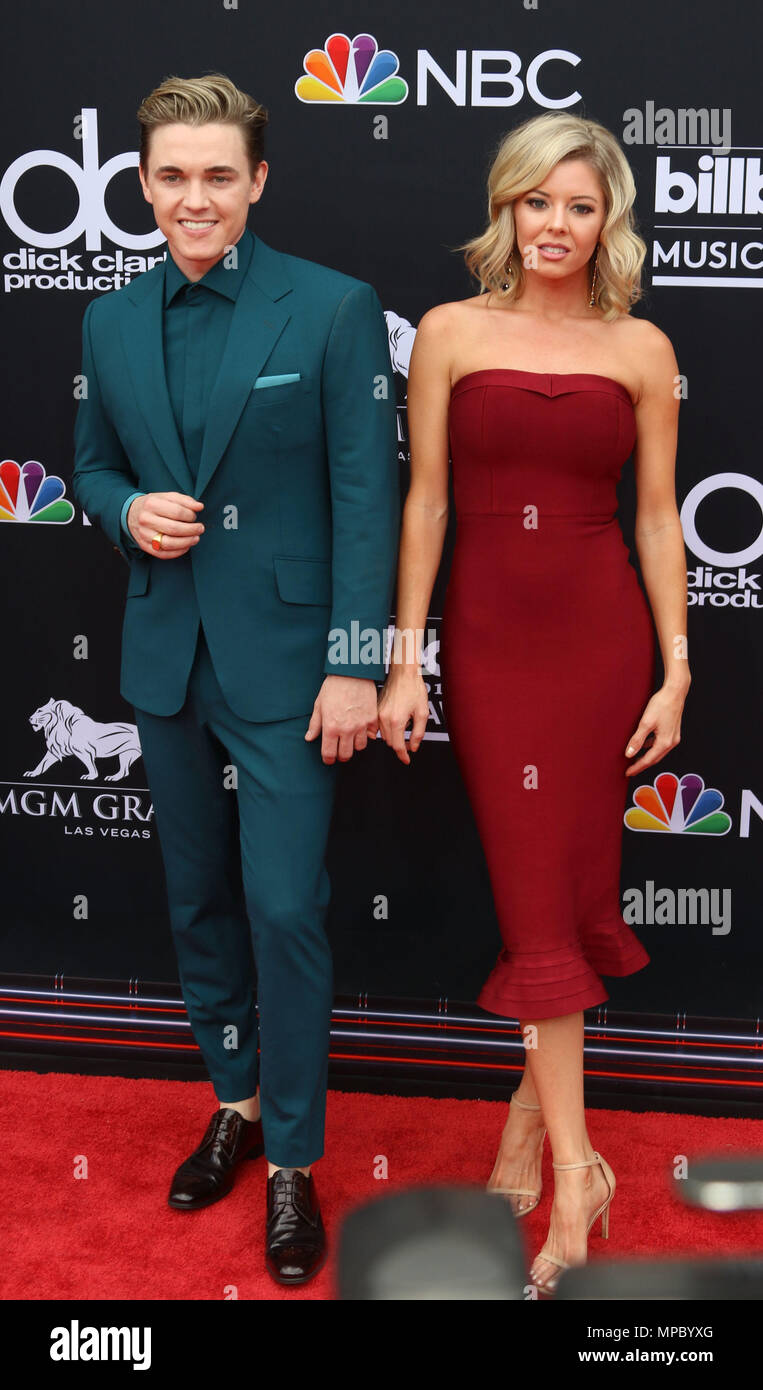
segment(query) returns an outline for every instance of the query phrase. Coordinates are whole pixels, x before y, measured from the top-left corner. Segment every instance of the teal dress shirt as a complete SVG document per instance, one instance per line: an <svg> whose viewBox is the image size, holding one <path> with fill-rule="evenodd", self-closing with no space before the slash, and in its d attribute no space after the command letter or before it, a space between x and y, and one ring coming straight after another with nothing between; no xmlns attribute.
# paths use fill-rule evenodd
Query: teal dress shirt
<svg viewBox="0 0 763 1390"><path fill-rule="evenodd" d="M163 313L163 345L167 387L179 436L194 478L198 471L209 400L219 369L238 292L249 267L254 242L246 226L235 247L235 264L225 264L233 259L229 251L196 282L190 281L179 268L168 250L164 268ZM140 489L128 496L121 510L121 528L129 548L136 551L141 549L127 528L127 512L135 497L146 495Z"/></svg>

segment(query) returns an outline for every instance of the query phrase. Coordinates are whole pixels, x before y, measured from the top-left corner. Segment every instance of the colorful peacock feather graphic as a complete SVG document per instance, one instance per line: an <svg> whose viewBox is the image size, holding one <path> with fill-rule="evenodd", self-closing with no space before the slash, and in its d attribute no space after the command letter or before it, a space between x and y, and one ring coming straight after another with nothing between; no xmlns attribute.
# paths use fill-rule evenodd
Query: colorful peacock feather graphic
<svg viewBox="0 0 763 1390"><path fill-rule="evenodd" d="M645 832L692 833L714 835L725 835L731 827L731 817L721 809L725 799L717 789L705 788L703 780L698 774L686 774L679 780L673 773L664 772L656 778L654 784L637 787L633 794L634 806L625 811L624 822L631 830Z"/></svg>
<svg viewBox="0 0 763 1390"><path fill-rule="evenodd" d="M295 94L303 102L386 105L403 102L408 96L408 82L396 75L399 65L397 56L389 50L379 50L375 38L368 34L358 34L352 40L342 32L329 35L322 49L315 49L306 54L303 63L306 75L300 77L295 84Z"/></svg>
<svg viewBox="0 0 763 1390"><path fill-rule="evenodd" d="M27 461L21 466L14 460L6 459L0 465L0 522L38 522L52 524L68 524L74 516L74 506L64 496L66 490L64 482L57 476L47 476L44 466L36 460Z"/></svg>

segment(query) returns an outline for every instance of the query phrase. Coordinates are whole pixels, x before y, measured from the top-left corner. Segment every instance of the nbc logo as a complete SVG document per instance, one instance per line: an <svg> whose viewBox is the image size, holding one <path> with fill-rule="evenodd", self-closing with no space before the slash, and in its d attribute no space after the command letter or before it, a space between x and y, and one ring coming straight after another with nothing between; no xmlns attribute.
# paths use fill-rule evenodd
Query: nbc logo
<svg viewBox="0 0 763 1390"><path fill-rule="evenodd" d="M8 459L0 463L0 521L11 522L39 522L53 524L68 524L74 516L74 506L64 496L65 484L58 476L46 476L46 471L42 464L36 461L27 461L21 466L13 460Z"/></svg>
<svg viewBox="0 0 763 1390"><path fill-rule="evenodd" d="M389 50L379 50L375 38L368 34L360 34L351 39L342 33L334 33L326 40L323 49L313 49L302 60L306 75L300 76L295 85L295 94L302 102L387 105L403 102L408 96L408 82L396 75L399 65L397 56Z"/></svg>
<svg viewBox="0 0 763 1390"><path fill-rule="evenodd" d="M679 780L673 773L661 773L653 784L640 786L633 792L634 805L625 812L624 821L631 830L645 832L691 833L713 835L726 835L732 824L728 814L720 809L723 805L724 797L717 789L705 788L703 780L698 774L686 774Z"/></svg>

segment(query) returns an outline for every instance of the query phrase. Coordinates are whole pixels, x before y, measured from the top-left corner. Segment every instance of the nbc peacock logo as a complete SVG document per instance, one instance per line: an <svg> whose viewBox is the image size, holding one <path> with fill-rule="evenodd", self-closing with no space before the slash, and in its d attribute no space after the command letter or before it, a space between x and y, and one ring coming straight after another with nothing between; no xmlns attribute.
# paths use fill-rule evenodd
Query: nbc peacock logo
<svg viewBox="0 0 763 1390"><path fill-rule="evenodd" d="M703 780L698 774L685 774L680 780L672 773L664 772L656 778L653 785L638 786L633 794L634 806L625 811L624 822L632 831L647 832L690 833L706 835L725 835L731 827L731 817L721 809L725 799L718 789L706 788Z"/></svg>
<svg viewBox="0 0 763 1390"><path fill-rule="evenodd" d="M343 33L333 33L325 42L323 49L314 49L307 53L303 61L305 72L295 83L295 93L300 100L307 103L327 103L384 105L402 103L408 96L408 83L397 74L399 64L397 56L389 50L380 50L374 37L368 34L360 34L351 39Z"/></svg>
<svg viewBox="0 0 763 1390"><path fill-rule="evenodd" d="M44 466L37 461L27 461L21 466L14 460L6 459L0 465L0 522L37 522L51 524L68 524L74 516L74 508L71 502L65 498L65 484L58 476L47 476Z"/></svg>

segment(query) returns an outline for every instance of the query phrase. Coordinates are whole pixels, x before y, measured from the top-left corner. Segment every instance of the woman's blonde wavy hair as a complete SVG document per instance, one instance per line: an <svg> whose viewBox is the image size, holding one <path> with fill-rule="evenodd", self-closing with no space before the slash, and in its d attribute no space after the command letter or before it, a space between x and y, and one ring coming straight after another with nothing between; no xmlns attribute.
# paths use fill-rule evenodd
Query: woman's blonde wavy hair
<svg viewBox="0 0 763 1390"><path fill-rule="evenodd" d="M519 299L524 291L525 271L517 246L513 201L531 189L539 186L558 162L575 158L586 160L597 174L605 200L605 220L600 231L594 303L608 321L627 311L641 296L641 268L648 248L636 231L632 207L637 192L630 166L615 136L600 123L571 113L546 113L528 119L501 139L488 176L488 226L482 235L453 248L463 252L467 269L480 282L481 292L492 291L506 304ZM507 289L507 261L513 251L511 273Z"/></svg>
<svg viewBox="0 0 763 1390"><path fill-rule="evenodd" d="M151 133L159 126L177 122L196 126L210 122L236 124L241 130L252 177L264 156L264 132L269 118L267 109L246 93L237 88L232 81L223 74L215 72L201 77L186 79L174 75L167 77L142 102L137 111L140 130L139 160L143 173L147 173Z"/></svg>

